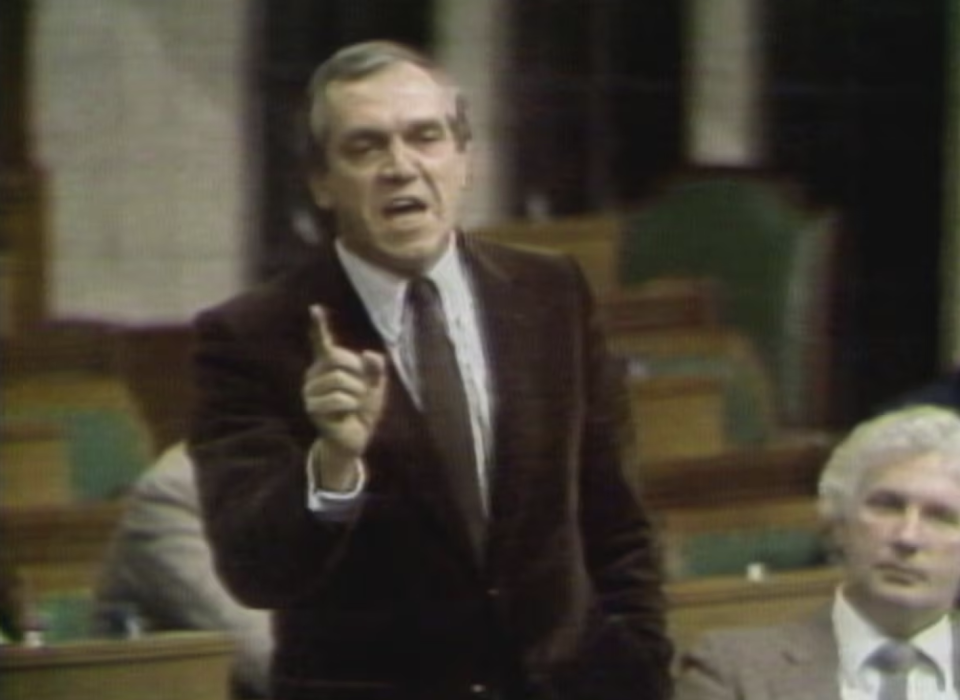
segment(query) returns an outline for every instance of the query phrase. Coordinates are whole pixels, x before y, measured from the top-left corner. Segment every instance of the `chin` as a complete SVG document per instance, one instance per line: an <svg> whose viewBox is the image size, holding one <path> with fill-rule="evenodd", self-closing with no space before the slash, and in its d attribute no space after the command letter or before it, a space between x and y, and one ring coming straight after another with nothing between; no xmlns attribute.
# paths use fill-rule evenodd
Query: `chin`
<svg viewBox="0 0 960 700"><path fill-rule="evenodd" d="M878 599L895 606L917 611L935 607L927 592L909 587L886 583L874 594Z"/></svg>
<svg viewBox="0 0 960 700"><path fill-rule="evenodd" d="M405 232L401 235L396 237L393 244L389 248L388 254L400 261L419 262L428 265L437 259L445 251L448 239L444 234L413 232Z"/></svg>
<svg viewBox="0 0 960 700"><path fill-rule="evenodd" d="M380 264L404 275L418 274L430 268L439 256L441 249L436 247L415 246L402 246L380 251L378 258Z"/></svg>

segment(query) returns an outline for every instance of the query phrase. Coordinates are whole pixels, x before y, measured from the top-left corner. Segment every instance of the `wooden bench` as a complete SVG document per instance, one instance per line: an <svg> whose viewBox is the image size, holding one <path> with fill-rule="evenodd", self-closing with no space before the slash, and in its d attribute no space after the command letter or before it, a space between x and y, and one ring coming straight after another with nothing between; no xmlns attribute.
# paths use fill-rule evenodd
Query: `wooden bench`
<svg viewBox="0 0 960 700"><path fill-rule="evenodd" d="M728 447L723 418L723 388L719 379L705 376L661 376L631 379L628 388L640 458L646 463L675 459L706 457L724 452Z"/></svg>
<svg viewBox="0 0 960 700"><path fill-rule="evenodd" d="M712 280L701 278L664 277L629 286L613 288L598 301L606 330L611 337L629 336L633 334L670 330L717 327L720 323L719 295L716 284Z"/></svg>
<svg viewBox="0 0 960 700"><path fill-rule="evenodd" d="M662 510L673 507L733 503L754 505L765 500L814 494L819 475L832 443L818 435L801 435L786 435L762 446L731 450L708 457L679 458L643 463L637 480L642 486L646 499L655 509Z"/></svg>
<svg viewBox="0 0 960 700"><path fill-rule="evenodd" d="M483 238L505 244L536 249L558 251L571 255L579 264L595 295L601 299L618 287L618 250L622 223L617 216L601 214L537 221L509 221L476 230L475 234Z"/></svg>
<svg viewBox="0 0 960 700"><path fill-rule="evenodd" d="M0 511L0 539L3 543L3 556L5 564L17 572L22 585L35 597L64 592L90 591L94 586L101 562L105 554L114 530L123 512L123 501L102 503L80 504Z"/></svg>
<svg viewBox="0 0 960 700"><path fill-rule="evenodd" d="M721 577L697 579L666 584L669 633L679 652L687 648L708 630L739 626L777 624L799 618L830 602L841 575L835 568L825 567L812 569L775 573L760 581L752 581L744 577Z"/></svg>
<svg viewBox="0 0 960 700"><path fill-rule="evenodd" d="M229 700L229 671L232 655L232 644L224 634L208 632L155 633L130 640L95 639L53 644L39 648L16 646L0 646L0 697L27 700L131 700Z"/></svg>
<svg viewBox="0 0 960 700"><path fill-rule="evenodd" d="M825 562L827 549L814 497L809 495L764 500L746 505L738 502L709 504L695 507L679 507L656 511L654 517L662 547L666 572L669 580L680 580L715 575L746 575L751 569L774 572L817 566Z"/></svg>

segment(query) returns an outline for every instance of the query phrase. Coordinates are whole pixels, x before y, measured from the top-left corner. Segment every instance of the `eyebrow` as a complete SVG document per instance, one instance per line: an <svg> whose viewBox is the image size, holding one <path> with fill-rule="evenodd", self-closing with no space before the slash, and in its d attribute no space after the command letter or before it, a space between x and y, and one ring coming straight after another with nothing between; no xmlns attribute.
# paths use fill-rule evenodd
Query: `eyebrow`
<svg viewBox="0 0 960 700"><path fill-rule="evenodd" d="M358 127L346 130L341 136L341 139L345 141L382 138L386 134L391 133L392 129L373 127ZM449 122L446 117L438 117L436 118L427 118L419 119L409 122L402 130L403 133L425 129L448 126Z"/></svg>
<svg viewBox="0 0 960 700"><path fill-rule="evenodd" d="M429 128L441 127L446 126L448 122L446 118L429 118L425 119L416 120L410 123L408 130L415 130Z"/></svg>
<svg viewBox="0 0 960 700"><path fill-rule="evenodd" d="M387 130L368 127L361 127L345 131L341 136L340 140L343 142L348 142L368 140L375 140L382 139L388 132Z"/></svg>

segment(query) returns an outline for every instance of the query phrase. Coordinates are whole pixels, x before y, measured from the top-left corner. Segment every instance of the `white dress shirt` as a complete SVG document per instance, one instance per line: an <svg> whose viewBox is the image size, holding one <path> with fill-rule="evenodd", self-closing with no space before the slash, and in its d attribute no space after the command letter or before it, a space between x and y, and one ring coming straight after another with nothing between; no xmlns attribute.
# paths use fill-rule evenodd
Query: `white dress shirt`
<svg viewBox="0 0 960 700"><path fill-rule="evenodd" d="M489 508L488 462L492 447L491 398L488 364L485 354L476 301L456 246L452 243L440 259L426 274L437 287L461 376L464 381L477 459L482 496L485 509ZM416 403L420 402L412 323L406 308L407 279L367 262L350 251L338 240L334 242L337 255L383 341L393 364ZM361 478L356 489L348 494L320 491L312 482L312 470L308 469L309 483L308 507L316 512L334 515L351 506L365 486L365 471L361 466Z"/></svg>
<svg viewBox="0 0 960 700"><path fill-rule="evenodd" d="M846 599L841 588L836 593L832 613L833 627L839 650L839 680L842 700L876 700L880 689L882 673L869 663L869 659L879 647L890 640L855 609ZM911 670L908 677L908 700L959 700L954 684L954 657L952 629L949 618L945 616L908 641L923 653L929 663L920 664Z"/></svg>

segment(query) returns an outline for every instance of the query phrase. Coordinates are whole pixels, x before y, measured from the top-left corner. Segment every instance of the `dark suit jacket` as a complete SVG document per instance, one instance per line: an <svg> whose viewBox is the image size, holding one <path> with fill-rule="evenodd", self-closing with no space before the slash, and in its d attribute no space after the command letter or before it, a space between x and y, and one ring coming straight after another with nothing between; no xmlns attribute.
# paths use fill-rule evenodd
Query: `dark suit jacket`
<svg viewBox="0 0 960 700"><path fill-rule="evenodd" d="M308 305L324 304L336 341L351 348L384 351L383 344L330 246L302 269L200 316L197 322L196 378L199 397L191 437L207 527L222 577L238 598L250 605L276 609L275 699L384 697L453 698L495 683L490 648L519 661L532 697L659 698L666 694L670 647L665 637L659 567L648 520L625 478L631 426L620 373L607 354L581 273L567 258L514 250L462 236L464 260L477 297L492 375L495 441L490 478L492 506L484 564L478 565L447 499L437 490L439 462L421 416L392 365L385 410L364 458L369 478L362 506L346 523L323 522L305 508L305 460L316 431L302 408L301 385L310 358Z"/></svg>
<svg viewBox="0 0 960 700"><path fill-rule="evenodd" d="M695 647L681 658L675 700L840 700L838 677L839 653L833 631L829 607L825 607L810 617L783 625L722 630L706 634ZM956 675L960 679L960 634L954 621L954 666Z"/></svg>

